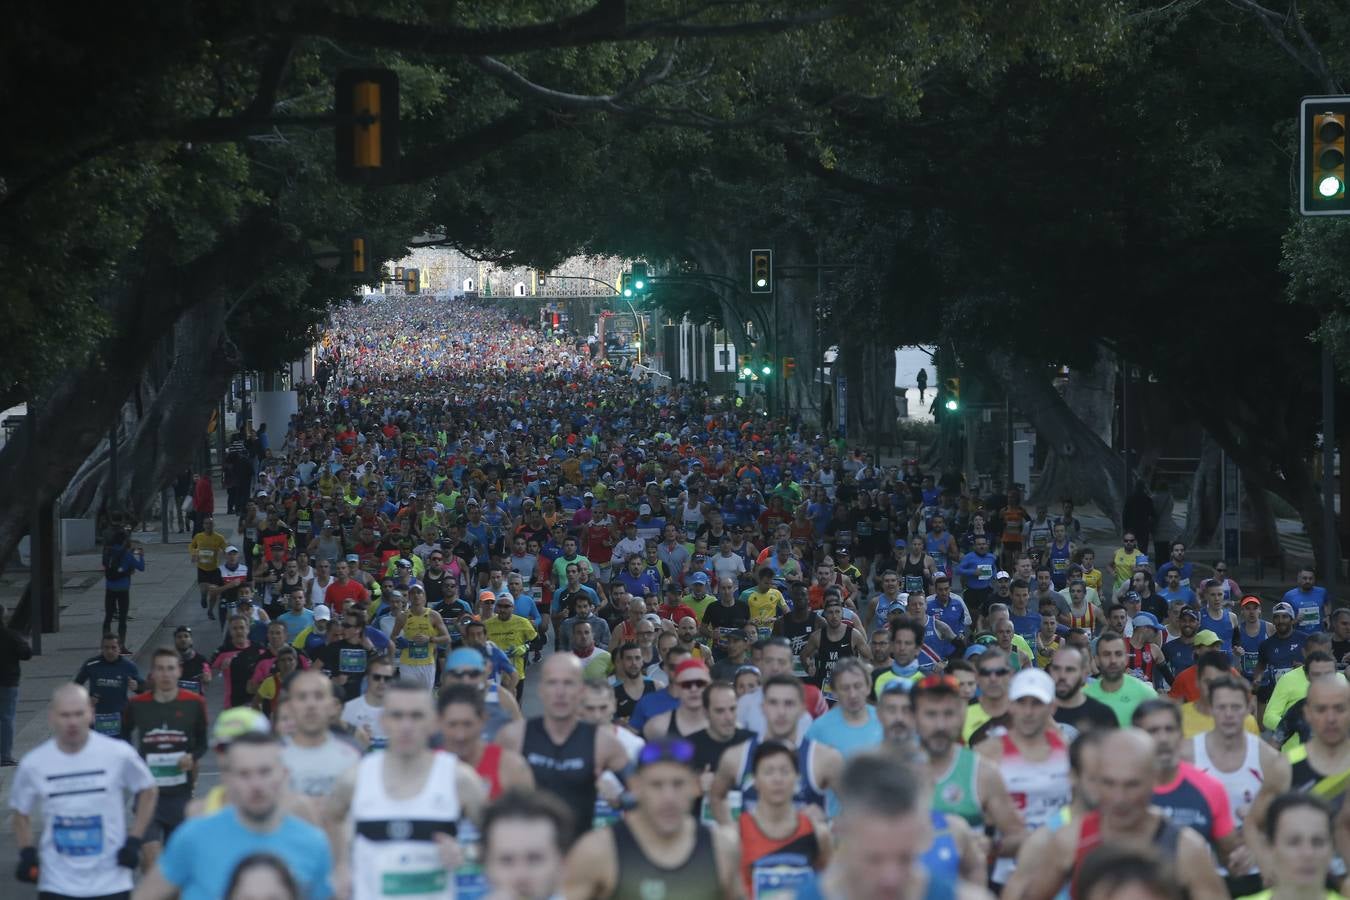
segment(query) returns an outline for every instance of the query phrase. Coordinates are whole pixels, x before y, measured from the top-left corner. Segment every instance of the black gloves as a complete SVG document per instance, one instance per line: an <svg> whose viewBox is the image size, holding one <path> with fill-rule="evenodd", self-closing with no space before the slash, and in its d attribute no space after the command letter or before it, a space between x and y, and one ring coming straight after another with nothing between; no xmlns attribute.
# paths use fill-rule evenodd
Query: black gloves
<svg viewBox="0 0 1350 900"><path fill-rule="evenodd" d="M19 852L19 860L15 872L16 879L21 882L32 883L37 883L39 876L39 863L37 849L31 846L22 848Z"/></svg>
<svg viewBox="0 0 1350 900"><path fill-rule="evenodd" d="M119 866L135 870L139 867L141 858L141 848L144 841L140 838L128 836L124 844L117 854L117 862Z"/></svg>

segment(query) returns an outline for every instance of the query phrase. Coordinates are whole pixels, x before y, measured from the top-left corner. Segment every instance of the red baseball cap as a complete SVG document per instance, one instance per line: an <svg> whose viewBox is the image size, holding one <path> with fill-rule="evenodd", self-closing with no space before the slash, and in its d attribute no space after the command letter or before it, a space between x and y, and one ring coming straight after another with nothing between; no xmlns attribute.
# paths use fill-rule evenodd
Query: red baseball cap
<svg viewBox="0 0 1350 900"><path fill-rule="evenodd" d="M674 680L678 683L682 674L691 670L696 670L706 678L708 674L708 670L706 665L701 660L690 658L679 663L674 674Z"/></svg>
<svg viewBox="0 0 1350 900"><path fill-rule="evenodd" d="M1254 596L1247 596L1242 599L1240 603L1240 607L1255 606L1259 607L1261 604L1261 600Z"/></svg>

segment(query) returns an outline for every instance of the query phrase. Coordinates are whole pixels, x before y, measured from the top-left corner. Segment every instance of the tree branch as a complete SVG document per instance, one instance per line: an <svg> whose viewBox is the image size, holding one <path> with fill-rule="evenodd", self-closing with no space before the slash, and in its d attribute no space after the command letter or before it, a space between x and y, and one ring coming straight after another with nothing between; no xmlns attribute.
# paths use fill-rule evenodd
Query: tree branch
<svg viewBox="0 0 1350 900"><path fill-rule="evenodd" d="M276 40L270 46L262 64L259 75L259 85L252 101L244 112L244 116L263 117L270 113L274 106L280 86L288 71L296 43L294 37L284 37Z"/></svg>

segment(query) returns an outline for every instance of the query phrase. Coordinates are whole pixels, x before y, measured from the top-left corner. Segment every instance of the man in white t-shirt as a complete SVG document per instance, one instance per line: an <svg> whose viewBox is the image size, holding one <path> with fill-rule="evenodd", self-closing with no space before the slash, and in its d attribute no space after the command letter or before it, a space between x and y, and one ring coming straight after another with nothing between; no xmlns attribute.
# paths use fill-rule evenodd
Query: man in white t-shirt
<svg viewBox="0 0 1350 900"><path fill-rule="evenodd" d="M283 760L291 776L291 787L297 793L316 798L328 798L340 776L360 760L360 752L350 744L341 740L330 731L329 722L337 701L329 681L321 672L312 669L295 673L288 689L288 705L296 728L283 749Z"/></svg>
<svg viewBox="0 0 1350 900"><path fill-rule="evenodd" d="M394 668L388 660L376 659L368 664L364 693L346 702L341 715L341 720L354 729L358 736L366 745L368 750L383 749L387 743L387 737L381 724L381 716L387 684L394 678Z"/></svg>
<svg viewBox="0 0 1350 900"><path fill-rule="evenodd" d="M47 716L54 735L21 759L10 794L16 841L20 848L19 880L36 883L43 898L128 896L133 884L133 873L139 865L142 839L155 811L158 793L152 773L131 744L92 732L93 713L90 698L83 686L65 683L54 691ZM43 821L40 842L34 843L32 816L40 803ZM127 827L124 792L136 794L134 821Z"/></svg>

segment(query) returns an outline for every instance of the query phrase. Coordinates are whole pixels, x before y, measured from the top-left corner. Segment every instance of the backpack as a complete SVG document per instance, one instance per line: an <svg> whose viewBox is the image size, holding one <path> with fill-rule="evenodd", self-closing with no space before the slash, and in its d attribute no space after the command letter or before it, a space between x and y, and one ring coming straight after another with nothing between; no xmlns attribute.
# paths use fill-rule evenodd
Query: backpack
<svg viewBox="0 0 1350 900"><path fill-rule="evenodd" d="M125 546L120 544L114 547L105 549L103 556L103 570L105 578L109 580L117 580L126 575L129 570L124 566Z"/></svg>

